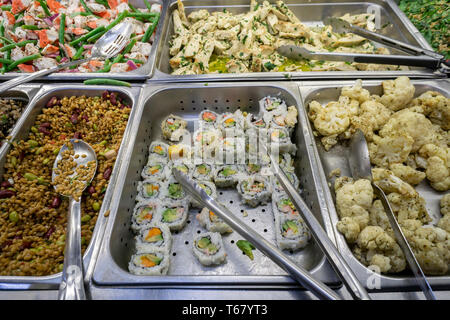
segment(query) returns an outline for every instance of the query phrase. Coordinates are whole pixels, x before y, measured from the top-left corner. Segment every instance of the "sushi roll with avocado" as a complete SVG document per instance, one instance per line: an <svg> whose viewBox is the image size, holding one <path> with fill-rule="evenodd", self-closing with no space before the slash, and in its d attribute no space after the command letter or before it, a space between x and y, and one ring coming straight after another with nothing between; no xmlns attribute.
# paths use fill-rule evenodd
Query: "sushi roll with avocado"
<svg viewBox="0 0 450 320"><path fill-rule="evenodd" d="M269 166L266 166L260 163L247 163L245 166L245 171L248 176L259 175L267 176L269 175L273 175L273 174Z"/></svg>
<svg viewBox="0 0 450 320"><path fill-rule="evenodd" d="M136 198L137 201L144 201L156 199L160 197L161 195L162 190L164 189L165 183L161 181L157 180L146 180L138 182L138 194Z"/></svg>
<svg viewBox="0 0 450 320"><path fill-rule="evenodd" d="M244 128L246 131L251 130L267 129L269 125L268 124L264 119L263 117L258 116L251 113L250 113L245 116L244 121Z"/></svg>
<svg viewBox="0 0 450 320"><path fill-rule="evenodd" d="M186 200L188 197L186 193L183 189L181 185L175 178L171 177L162 187L161 193L161 197L160 198L164 200L171 201Z"/></svg>
<svg viewBox="0 0 450 320"><path fill-rule="evenodd" d="M196 167L193 170L193 177L197 180L208 181L212 181L213 177L214 166L211 164L205 163L201 163L194 166Z"/></svg>
<svg viewBox="0 0 450 320"><path fill-rule="evenodd" d="M168 226L160 223L152 223L145 228L141 229L139 233L136 237L136 248L137 252L145 252L150 250L163 252L168 253L170 252L172 245L172 236Z"/></svg>
<svg viewBox="0 0 450 320"><path fill-rule="evenodd" d="M273 116L273 117L270 123L270 127L273 128L286 128L290 135L292 134L296 124L297 124L298 119L298 112L296 107L295 106L292 106L288 107L287 112L283 113L282 114Z"/></svg>
<svg viewBox="0 0 450 320"><path fill-rule="evenodd" d="M277 244L280 249L295 250L303 248L307 245L310 238L310 233L302 219L300 217L293 215L276 215L275 218L276 236Z"/></svg>
<svg viewBox="0 0 450 320"><path fill-rule="evenodd" d="M154 201L147 201L145 202L138 202L135 207L133 212L132 219L131 227L134 232L138 233L141 229L146 227L154 221L156 220L155 217L158 212L159 208L158 202Z"/></svg>
<svg viewBox="0 0 450 320"><path fill-rule="evenodd" d="M153 159L153 161L149 161L146 166L145 165L141 173L142 178L146 180L163 180L167 178L170 174L170 169L168 165L167 164L168 160L161 160Z"/></svg>
<svg viewBox="0 0 450 320"><path fill-rule="evenodd" d="M234 113L227 113L223 114L219 122L219 128L222 132L224 138L240 136L244 136L244 118L241 111L238 110Z"/></svg>
<svg viewBox="0 0 450 320"><path fill-rule="evenodd" d="M296 190L299 191L299 180L295 173L291 171L287 171L283 169L282 169L285 174ZM285 192L277 177L273 175L273 176L270 177L273 191L277 193L283 193Z"/></svg>
<svg viewBox="0 0 450 320"><path fill-rule="evenodd" d="M216 185L220 188L232 187L236 185L242 177L242 173L237 165L233 165L229 164L230 165L220 165L216 167L214 175L214 181Z"/></svg>
<svg viewBox="0 0 450 320"><path fill-rule="evenodd" d="M166 275L169 269L169 255L170 254L154 250L148 250L147 252L143 252L134 254L131 258L128 267L130 273L137 275L147 276Z"/></svg>
<svg viewBox="0 0 450 320"><path fill-rule="evenodd" d="M224 263L226 259L226 255L220 233L214 232L208 232L206 233L202 233L194 237L193 246L193 253L198 259L201 264L205 266L214 265L218 265Z"/></svg>
<svg viewBox="0 0 450 320"><path fill-rule="evenodd" d="M172 114L171 114L165 118L161 124L161 128L163 137L171 141L175 142L179 142L182 137L186 132L187 122L180 117Z"/></svg>
<svg viewBox="0 0 450 320"><path fill-rule="evenodd" d="M207 195L213 198L214 199L218 198L217 197L216 187L215 184L209 181L197 181L197 185L205 191ZM191 203L192 207L197 208L202 208L203 205L192 198L191 201Z"/></svg>
<svg viewBox="0 0 450 320"><path fill-rule="evenodd" d="M160 160L166 161L168 157L168 153L169 145L166 144L162 142L156 141L155 141L150 144L149 151L149 161L154 161L155 159Z"/></svg>
<svg viewBox="0 0 450 320"><path fill-rule="evenodd" d="M220 116L216 113L212 111L208 110L205 110L201 112L199 118L199 125L201 129L209 127L217 127L217 124L220 118Z"/></svg>
<svg viewBox="0 0 450 320"><path fill-rule="evenodd" d="M175 161L172 163L172 167L168 176L169 178L171 173L172 168L176 168L177 169L189 177L191 177L193 172L193 167L191 163L189 161L185 160L177 160L179 161Z"/></svg>
<svg viewBox="0 0 450 320"><path fill-rule="evenodd" d="M272 207L274 215L285 216L292 215L290 216L300 217L300 216L289 196L285 193L273 193L272 196Z"/></svg>
<svg viewBox="0 0 450 320"><path fill-rule="evenodd" d="M196 219L199 221L200 225L208 230L208 231L213 232L218 232L222 234L229 233L233 232L232 231L228 224L227 224L214 213L207 208L205 206L200 213L196 215Z"/></svg>
<svg viewBox="0 0 450 320"><path fill-rule="evenodd" d="M271 187L269 182L267 178L258 175L254 175L256 176L248 177L240 181L237 186L237 190L241 197L243 202L251 207L255 207L262 203L267 203L271 198Z"/></svg>
<svg viewBox="0 0 450 320"><path fill-rule="evenodd" d="M158 223L165 225L172 231L177 231L181 230L185 226L187 219L189 207L188 205L188 201L167 201L162 203L158 216Z"/></svg>
<svg viewBox="0 0 450 320"><path fill-rule="evenodd" d="M279 153L288 153L295 154L297 149L295 145L291 142L290 138L289 133L285 128L272 128L268 130L270 148L271 152L277 151Z"/></svg>
<svg viewBox="0 0 450 320"><path fill-rule="evenodd" d="M295 171L294 164L294 160L291 154L287 153L282 153L278 155L278 164L281 169L286 173L289 172L293 172Z"/></svg>

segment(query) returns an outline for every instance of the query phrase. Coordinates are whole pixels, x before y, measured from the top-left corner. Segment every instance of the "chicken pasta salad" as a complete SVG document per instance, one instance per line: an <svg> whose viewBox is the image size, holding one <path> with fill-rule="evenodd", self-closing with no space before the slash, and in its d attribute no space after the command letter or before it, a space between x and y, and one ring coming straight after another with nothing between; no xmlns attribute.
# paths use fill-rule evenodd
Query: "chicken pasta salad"
<svg viewBox="0 0 450 320"><path fill-rule="evenodd" d="M178 0L178 8L172 12L173 32L169 52L171 57L170 64L173 75L220 73L275 72L308 71L349 71L398 70L403 67L387 65L369 64L329 61L308 60L294 61L277 53L277 48L283 45L295 45L314 51L354 53L389 54L389 50L385 48L377 48L368 40L354 34L340 34L333 31L331 26L308 26L299 20L283 1L276 1L273 5L266 1L259 3L255 0L251 0L249 12L234 14L225 9L222 11L210 12L205 9L194 11L186 15L182 1ZM354 15L346 14L340 18L360 27L375 31L374 14L363 13Z"/></svg>
<svg viewBox="0 0 450 320"><path fill-rule="evenodd" d="M93 44L104 34L118 24L127 21L132 24L132 32L130 40L125 48L115 57L106 60L94 59L79 66L66 69L61 72L103 73L108 72L125 72L135 70L146 63L151 51L154 35L159 19L161 8L160 4L151 4L145 0L146 8L136 8L126 0L49 0L45 1L17 0L0 0L0 72L21 72L26 73L54 67L62 63L91 57Z"/></svg>
<svg viewBox="0 0 450 320"><path fill-rule="evenodd" d="M449 213L450 195L450 150L449 145L450 99L435 91L426 91L415 98L415 87L406 76L382 82L383 92L381 96L372 94L362 86L360 79L351 87L343 87L338 101L332 101L324 105L316 101L310 101L308 115L314 126L316 135L320 137L325 150L329 150L338 143L351 137L357 128L362 130L368 142L374 182L386 193L394 213L418 261L427 275L443 275L448 273L450 261L450 217ZM356 181L343 175L335 180L336 207L340 219L336 228L342 233L357 259L367 266L377 266L382 273L397 273L403 271L407 265L402 251L396 242L395 237L381 202L375 195L369 180L361 179ZM423 181L435 190L435 194L440 198L441 216L435 223L427 209L425 200L414 187Z"/></svg>

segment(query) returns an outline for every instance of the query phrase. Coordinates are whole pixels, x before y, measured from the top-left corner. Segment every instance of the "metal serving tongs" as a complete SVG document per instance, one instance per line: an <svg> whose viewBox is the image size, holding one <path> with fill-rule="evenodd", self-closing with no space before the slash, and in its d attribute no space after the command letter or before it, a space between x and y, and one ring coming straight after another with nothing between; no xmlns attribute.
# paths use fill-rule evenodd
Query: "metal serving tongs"
<svg viewBox="0 0 450 320"><path fill-rule="evenodd" d="M349 160L350 170L354 179L367 179L370 181L375 193L381 201L382 204L394 233L396 239L416 280L419 286L428 300L437 300L430 285L420 266L399 225L391 207L387 197L383 190L373 182L369 151L365 137L363 132L358 129L351 139L349 154Z"/></svg>
<svg viewBox="0 0 450 320"><path fill-rule="evenodd" d="M334 32L341 33L353 33L368 39L405 52L411 55L393 55L371 54L349 53L323 52L313 52L305 48L292 45L285 45L281 46L277 49L279 53L292 59L297 60L306 58L313 60L341 61L363 63L369 63L425 67L435 70L439 69L445 73L449 73L450 62L442 55L436 52L402 42L353 25L346 21L339 18L332 17L324 18L324 24L332 26Z"/></svg>
<svg viewBox="0 0 450 320"><path fill-rule="evenodd" d="M296 264L282 253L280 250L242 222L229 210L217 202L211 197L192 179L179 170L174 167L172 171L176 179L188 193L205 206L216 214L227 223L230 227L247 240L279 266L291 275L291 277L313 293L320 299L329 300L341 300L340 296L322 282L313 278L309 272Z"/></svg>
<svg viewBox="0 0 450 320"><path fill-rule="evenodd" d="M328 259L333 268L349 291L353 298L363 300L370 300L368 293L358 280L350 267L330 239L324 230L321 225L300 195L278 164L273 154L269 152L264 144L261 144L262 151L270 157L273 171L278 180L308 227L314 239Z"/></svg>

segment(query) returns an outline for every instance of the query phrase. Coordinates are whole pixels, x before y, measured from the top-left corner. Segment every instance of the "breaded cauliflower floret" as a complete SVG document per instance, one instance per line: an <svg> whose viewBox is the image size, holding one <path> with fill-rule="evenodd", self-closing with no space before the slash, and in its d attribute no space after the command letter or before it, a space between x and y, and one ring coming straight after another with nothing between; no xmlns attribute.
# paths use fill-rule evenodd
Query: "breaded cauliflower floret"
<svg viewBox="0 0 450 320"><path fill-rule="evenodd" d="M407 197L413 198L417 195L417 191L410 185L401 179L394 175L392 171L386 169L380 168L372 168L372 174L374 183L377 185L387 194L395 192Z"/></svg>
<svg viewBox="0 0 450 320"><path fill-rule="evenodd" d="M395 238L393 231L391 227L390 223L383 206L381 200L375 200L373 203L371 210L370 208L369 221L369 225L374 226L379 226L393 238Z"/></svg>
<svg viewBox="0 0 450 320"><path fill-rule="evenodd" d="M441 214L444 216L449 214L450 212L450 193L449 193L445 195L441 198L440 204L441 210Z"/></svg>
<svg viewBox="0 0 450 320"><path fill-rule="evenodd" d="M411 110L406 109L395 113L392 116L379 132L380 137L394 136L393 137L398 135L402 132L406 132L414 141L411 152L417 152L424 144L431 143L435 143L437 140L437 135L436 128L423 114L411 111Z"/></svg>
<svg viewBox="0 0 450 320"><path fill-rule="evenodd" d="M369 143L368 147L369 151L370 159L372 163L378 166L387 168L390 164L395 163L401 163L406 161L412 149L414 142L413 138L405 132L399 132L396 134L384 137L373 135L372 139L373 141Z"/></svg>
<svg viewBox="0 0 450 320"><path fill-rule="evenodd" d="M389 168L396 176L400 178L404 181L412 185L416 185L420 183L426 176L426 174L425 173L414 169L409 166L401 164L402 163L394 163L389 166Z"/></svg>
<svg viewBox="0 0 450 320"><path fill-rule="evenodd" d="M362 88L362 80L358 79L352 87L347 86L342 88L341 93L342 96L346 96L352 99L356 100L360 103L362 103L369 100L370 98L370 92L366 89Z"/></svg>
<svg viewBox="0 0 450 320"><path fill-rule="evenodd" d="M445 97L438 92L434 91L428 91L411 101L410 107L414 107L418 106L422 108L424 114L429 117L432 122L438 125L445 130L450 130L450 99Z"/></svg>
<svg viewBox="0 0 450 320"><path fill-rule="evenodd" d="M423 223L427 223L432 220L429 215L426 209L425 202L422 196L417 193L414 197L406 197L394 192L387 195L389 202L394 213L397 217L398 222L401 223L405 220L413 219L418 220Z"/></svg>
<svg viewBox="0 0 450 320"><path fill-rule="evenodd" d="M374 265L380 268L380 271L384 273L394 273L403 271L406 266L405 258L400 248L393 238L386 233L381 227L375 226L368 226L362 230L357 239L356 246L352 249L357 259L367 266Z"/></svg>
<svg viewBox="0 0 450 320"><path fill-rule="evenodd" d="M360 227L358 222L354 219L350 217L344 217L336 225L339 232L341 232L344 236L348 243L352 244L352 243L356 242L358 236L360 232Z"/></svg>
<svg viewBox="0 0 450 320"><path fill-rule="evenodd" d="M426 160L426 176L430 183L433 188L439 191L446 191L450 189L450 148L442 148L437 146L433 144L425 144L419 151L419 156Z"/></svg>
<svg viewBox="0 0 450 320"><path fill-rule="evenodd" d="M409 78L405 76L401 76L393 80L382 81L383 90L384 94L381 98L381 101L385 106L394 111L400 110L406 107L409 102L413 99L415 91L414 85L410 82Z"/></svg>

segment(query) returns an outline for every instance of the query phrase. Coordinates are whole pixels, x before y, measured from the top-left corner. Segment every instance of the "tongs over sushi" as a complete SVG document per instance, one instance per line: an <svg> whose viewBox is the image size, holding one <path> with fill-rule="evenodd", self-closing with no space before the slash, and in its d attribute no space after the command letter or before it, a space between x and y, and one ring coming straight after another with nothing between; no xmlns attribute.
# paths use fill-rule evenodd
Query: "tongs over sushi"
<svg viewBox="0 0 450 320"><path fill-rule="evenodd" d="M443 71L448 72L450 64L442 55L430 50L415 46L372 32L351 24L344 20L337 18L325 18L324 23L332 26L333 30L338 33L353 33L363 37L407 53L411 55L396 55L374 54L347 53L325 52L313 52L303 47L292 45L286 45L280 46L277 50L280 54L294 60L308 59L313 60L342 61L349 62L397 65L424 67L435 70L443 67Z"/></svg>
<svg viewBox="0 0 450 320"><path fill-rule="evenodd" d="M334 270L339 276L349 291L355 299L369 300L370 298L367 292L358 280L348 264L336 248L314 215L284 172L279 166L273 155L267 152L267 148L262 144L263 151L269 155L271 162L274 174L289 197L306 224L316 242L327 257Z"/></svg>
<svg viewBox="0 0 450 320"><path fill-rule="evenodd" d="M183 186L184 190L192 196L197 201L205 206L216 214L245 239L249 241L258 249L287 272L297 281L321 299L334 300L342 299L331 289L322 282L314 279L310 273L301 267L297 265L272 244L265 239L252 229L243 224L237 217L226 208L218 203L211 197L193 180L177 169L173 167L172 171L177 181Z"/></svg>

